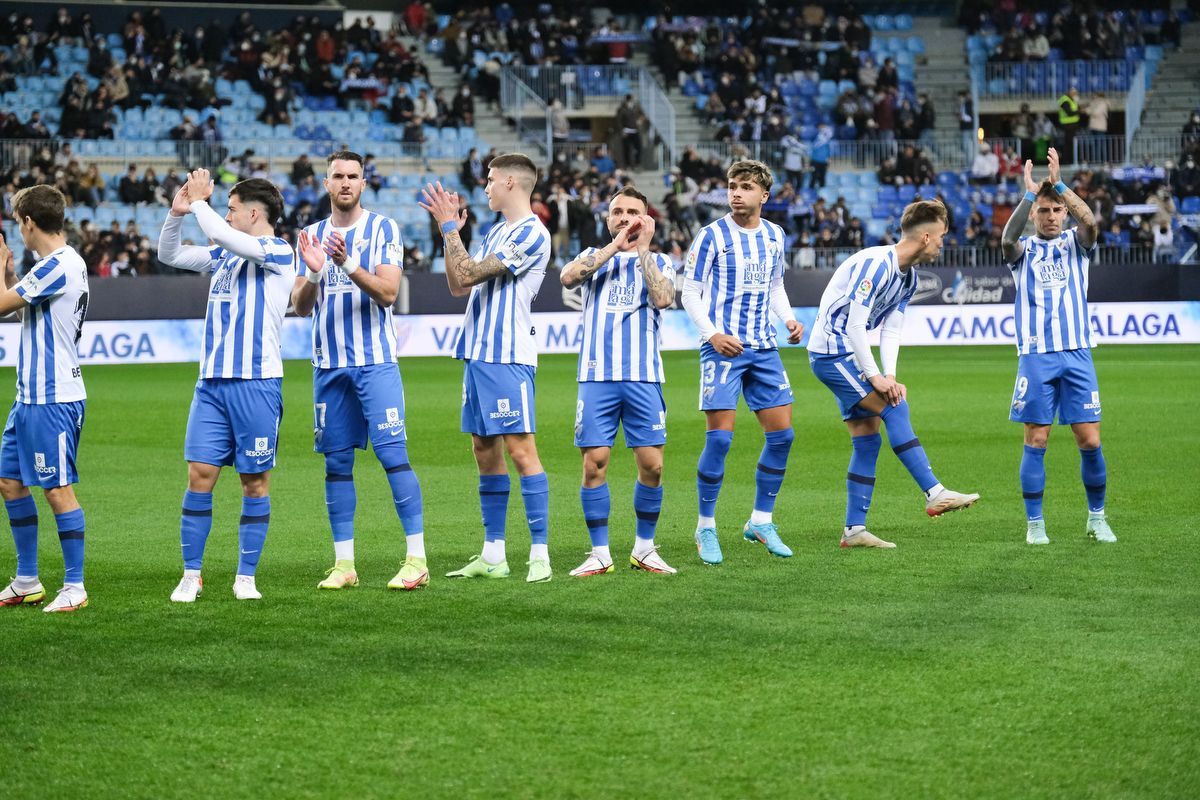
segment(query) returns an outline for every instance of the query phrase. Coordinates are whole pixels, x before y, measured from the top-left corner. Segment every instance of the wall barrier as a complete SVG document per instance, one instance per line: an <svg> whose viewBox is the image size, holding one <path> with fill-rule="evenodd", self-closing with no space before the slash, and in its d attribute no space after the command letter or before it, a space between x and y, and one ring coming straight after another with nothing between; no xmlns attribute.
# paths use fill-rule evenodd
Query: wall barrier
<svg viewBox="0 0 1200 800"><path fill-rule="evenodd" d="M198 362L203 328L202 319L101 321L85 323L78 349L83 364L181 363ZM1200 343L1200 301L1129 303L1095 303L1090 306L1093 343ZM1007 303L970 305L913 305L907 312L903 343L907 345L985 345L1014 343L1013 307ZM451 356L461 321L460 314L397 316L396 325L400 356ZM577 353L584 334L579 312L535 312L534 323L540 353ZM662 346L664 350L698 350L699 341L695 329L683 310L671 309L663 313ZM310 320L295 317L285 319L282 335L282 351L284 359L310 359ZM19 330L17 325L0 325L0 366L17 366ZM796 316L810 329L818 309L808 306L795 308ZM784 342L786 334L781 327L779 341Z"/></svg>

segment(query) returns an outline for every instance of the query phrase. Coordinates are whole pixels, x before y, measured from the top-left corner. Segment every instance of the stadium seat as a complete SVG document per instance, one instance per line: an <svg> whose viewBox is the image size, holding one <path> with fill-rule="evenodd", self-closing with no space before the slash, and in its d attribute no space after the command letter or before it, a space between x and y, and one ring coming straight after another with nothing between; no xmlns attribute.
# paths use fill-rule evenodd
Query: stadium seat
<svg viewBox="0 0 1200 800"><path fill-rule="evenodd" d="M1182 199L1181 204L1181 211L1185 214L1196 214L1200 213L1200 197L1192 196L1194 197L1187 197Z"/></svg>

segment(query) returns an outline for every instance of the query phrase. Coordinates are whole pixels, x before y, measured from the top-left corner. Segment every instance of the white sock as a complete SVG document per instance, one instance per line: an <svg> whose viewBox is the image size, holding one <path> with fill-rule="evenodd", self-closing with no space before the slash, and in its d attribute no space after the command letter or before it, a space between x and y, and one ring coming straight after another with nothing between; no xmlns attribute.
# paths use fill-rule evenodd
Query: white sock
<svg viewBox="0 0 1200 800"><path fill-rule="evenodd" d="M64 588L68 587L82 591L86 594L86 591L82 582L76 583L65 583Z"/></svg>
<svg viewBox="0 0 1200 800"><path fill-rule="evenodd" d="M1088 512L1089 519L1094 519L1098 518L1101 519L1105 518L1105 511L1103 508L1097 511L1093 511L1089 509L1089 514Z"/></svg>
<svg viewBox="0 0 1200 800"><path fill-rule="evenodd" d="M852 535L861 531L865 531L866 529L864 525L856 525L854 526L845 527L843 535L848 536Z"/></svg>
<svg viewBox="0 0 1200 800"><path fill-rule="evenodd" d="M201 578L201 570L197 569L185 569L183 573L184 577L190 577Z"/></svg>
<svg viewBox="0 0 1200 800"><path fill-rule="evenodd" d="M706 528L715 528L715 517L704 517L702 516L698 518L697 529Z"/></svg>
<svg viewBox="0 0 1200 800"><path fill-rule="evenodd" d="M597 556L603 563L612 563L612 558L609 546L605 545L603 546L595 546L592 548L593 554Z"/></svg>
<svg viewBox="0 0 1200 800"><path fill-rule="evenodd" d="M354 561L354 538L344 540L334 542L335 554L335 560L341 561L345 560Z"/></svg>
<svg viewBox="0 0 1200 800"><path fill-rule="evenodd" d="M632 554L639 557L646 555L654 549L655 545L654 539L649 539L635 538L635 543Z"/></svg>
<svg viewBox="0 0 1200 800"><path fill-rule="evenodd" d="M424 559L426 557L424 539L424 532L406 536L406 548L408 557Z"/></svg>
<svg viewBox="0 0 1200 800"><path fill-rule="evenodd" d="M482 554L482 558L484 562L492 565L496 565L506 561L505 543L505 539L496 539L498 540L485 541Z"/></svg>
<svg viewBox="0 0 1200 800"><path fill-rule="evenodd" d="M37 575L31 576L16 575L14 579L14 584L19 588L24 588L31 587L39 583L39 578Z"/></svg>
<svg viewBox="0 0 1200 800"><path fill-rule="evenodd" d="M548 544L532 544L530 551L530 561L541 560L549 561Z"/></svg>
<svg viewBox="0 0 1200 800"><path fill-rule="evenodd" d="M937 483L924 493L928 501L931 500L944 490L945 487L940 483Z"/></svg>
<svg viewBox="0 0 1200 800"><path fill-rule="evenodd" d="M750 519L751 525L759 525L771 523L773 518L772 512L762 511L756 509L752 511Z"/></svg>

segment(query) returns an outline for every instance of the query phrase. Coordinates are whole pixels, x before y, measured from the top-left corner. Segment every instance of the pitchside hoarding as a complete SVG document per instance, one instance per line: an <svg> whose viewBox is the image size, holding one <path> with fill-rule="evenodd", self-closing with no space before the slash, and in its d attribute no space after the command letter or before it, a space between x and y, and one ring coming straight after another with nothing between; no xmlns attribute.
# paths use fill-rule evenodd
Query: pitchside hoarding
<svg viewBox="0 0 1200 800"><path fill-rule="evenodd" d="M105 320L85 323L78 349L83 364L178 363L198 361L203 330L203 320ZM1090 304L1093 343L1200 343L1200 301L1099 303ZM908 309L903 339L904 345L987 345L1016 343L1012 307L1006 304L914 305ZM461 314L396 316L396 328L401 356L450 356L461 322ZM577 353L583 334L579 312L546 312L533 315L540 353ZM663 314L662 345L665 350L698 349L698 336L685 312L673 308ZM284 359L310 359L310 320L286 318L282 335L282 350ZM0 366L17 365L19 330L18 325L1 325L0 330ZM810 329L817 309L813 307L795 308L798 318ZM786 335L780 327L780 342Z"/></svg>

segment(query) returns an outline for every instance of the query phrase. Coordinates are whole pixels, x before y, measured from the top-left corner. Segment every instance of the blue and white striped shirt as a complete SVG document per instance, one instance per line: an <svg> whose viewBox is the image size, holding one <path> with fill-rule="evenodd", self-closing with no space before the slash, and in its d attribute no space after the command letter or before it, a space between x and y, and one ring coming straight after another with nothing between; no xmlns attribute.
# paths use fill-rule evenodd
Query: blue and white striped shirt
<svg viewBox="0 0 1200 800"><path fill-rule="evenodd" d="M578 381L633 381L659 383L665 381L659 348L660 342L661 311L651 300L641 269L637 251L616 254L582 284L583 312L583 339L580 351ZM673 282L674 271L670 258L660 252L652 255L659 270ZM587 248L580 257L596 252L596 248Z"/></svg>
<svg viewBox="0 0 1200 800"><path fill-rule="evenodd" d="M266 254L261 264L239 257L219 246L208 247L212 273L201 354L201 378L261 379L282 377L280 330L296 275L295 255L288 243L279 237L259 237Z"/></svg>
<svg viewBox="0 0 1200 800"><path fill-rule="evenodd" d="M1037 237L1020 237L1023 247L1021 259L1009 265L1014 274L1016 288L1014 320L1019 354L1058 352L1091 347L1087 299L1090 251L1083 250L1078 241L1076 229L1071 229L1048 241Z"/></svg>
<svg viewBox="0 0 1200 800"><path fill-rule="evenodd" d="M462 327L455 344L455 359L537 366L537 350L531 315L531 306L543 279L550 255L550 235L538 218L532 214L513 223L496 224L489 231L475 257L478 262L494 253L505 265L508 271L472 287Z"/></svg>
<svg viewBox="0 0 1200 800"><path fill-rule="evenodd" d="M896 310L903 314L917 287L917 270L911 267L907 272L900 272L894 246L878 246L864 249L843 261L836 270L823 294L807 347L808 351L815 354L844 354L853 352L853 347L847 335L850 308L852 303L869 308L867 330L874 330Z"/></svg>
<svg viewBox="0 0 1200 800"><path fill-rule="evenodd" d="M782 277L785 266L785 233L781 227L764 219L755 230L746 230L736 225L730 213L702 229L689 250L683 270L688 278L705 283L709 317L719 332L736 337L745 345L758 349L775 349L775 329L769 318L771 282Z"/></svg>
<svg viewBox="0 0 1200 800"><path fill-rule="evenodd" d="M382 307L349 279L328 257L314 304L312 327L312 364L323 369L394 363L397 357L397 342L391 307ZM308 226L306 230L322 242L330 232L337 231L345 240L347 256L369 273L381 263L403 268L403 244L399 227L393 219L365 210L353 226L343 229L334 227L329 218Z"/></svg>
<svg viewBox="0 0 1200 800"><path fill-rule="evenodd" d="M74 402L87 399L78 359L77 346L88 304L87 266L73 248L64 246L43 257L17 284L14 291L29 303L22 314L17 376L17 401L27 404L49 404Z"/></svg>

